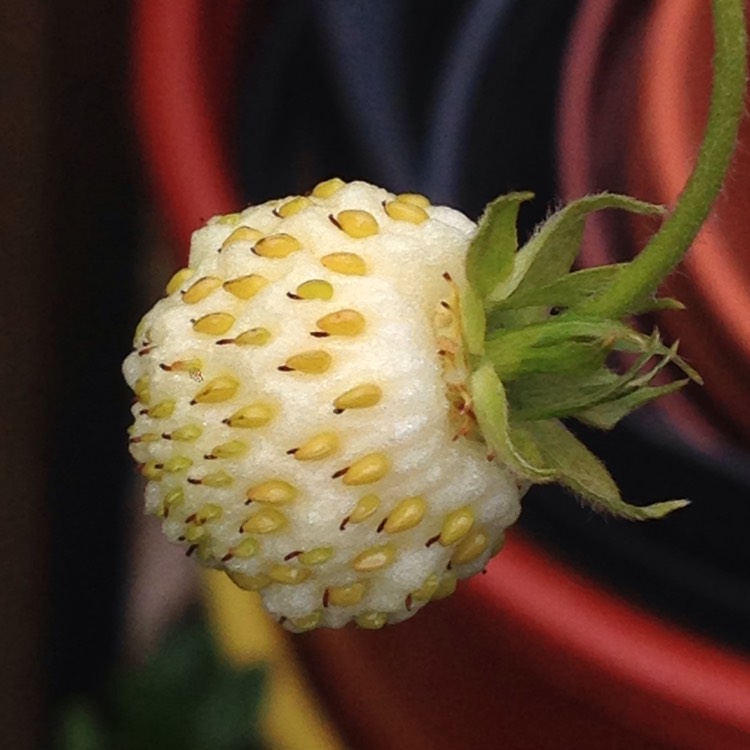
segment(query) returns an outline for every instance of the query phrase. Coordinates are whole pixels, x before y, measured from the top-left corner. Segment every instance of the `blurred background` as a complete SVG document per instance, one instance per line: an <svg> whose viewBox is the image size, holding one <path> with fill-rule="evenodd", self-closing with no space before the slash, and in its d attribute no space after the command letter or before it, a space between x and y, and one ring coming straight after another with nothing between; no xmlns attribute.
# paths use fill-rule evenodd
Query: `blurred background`
<svg viewBox="0 0 750 750"><path fill-rule="evenodd" d="M370 180L391 190L421 192L477 217L488 200L505 191L533 190L537 199L523 208L520 228L525 235L562 200L606 189L672 205L690 171L702 131L710 82L710 3L706 0L290 0L279 2L168 0L106 3L6 0L0 13L0 202L7 268L2 284L2 459L4 499L0 634L0 728L13 748L364 748L750 748L750 387L750 251L745 240L750 176L747 126L715 215L667 290L689 306L653 319L705 378L704 389L689 387L605 435L581 431L634 503L689 496L693 506L658 524L634 525L599 519L553 488L531 490L514 540L484 575L400 627L381 632L315 633L287 640L266 623L250 598L198 574L191 560L162 542L155 521L141 517L141 485L126 451L130 395L119 373L135 324L185 257L190 231L215 213L301 191L332 175ZM608 215L590 222L581 263L625 260L639 250L650 228L628 217Z"/></svg>

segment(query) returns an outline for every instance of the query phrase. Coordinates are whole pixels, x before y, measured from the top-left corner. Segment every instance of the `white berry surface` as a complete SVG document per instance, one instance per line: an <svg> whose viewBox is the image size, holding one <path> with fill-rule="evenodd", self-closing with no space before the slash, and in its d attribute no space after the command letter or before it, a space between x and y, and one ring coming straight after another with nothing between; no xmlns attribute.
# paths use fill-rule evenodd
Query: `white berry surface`
<svg viewBox="0 0 750 750"><path fill-rule="evenodd" d="M288 197L211 220L193 235L188 268L176 273L166 294L143 319L123 368L126 379L136 395L129 446L147 481L146 510L162 518L164 534L209 566L223 568L239 586L259 592L268 610L291 631L343 626L351 621L370 629L409 618L430 600L452 593L456 580L479 572L502 544L504 530L518 518L520 493L514 478L491 456L472 424L464 383L467 375L462 354L457 290L465 284L464 261L476 225L456 210L431 205L421 195L396 196L370 184L333 180L318 185L308 197Z"/></svg>

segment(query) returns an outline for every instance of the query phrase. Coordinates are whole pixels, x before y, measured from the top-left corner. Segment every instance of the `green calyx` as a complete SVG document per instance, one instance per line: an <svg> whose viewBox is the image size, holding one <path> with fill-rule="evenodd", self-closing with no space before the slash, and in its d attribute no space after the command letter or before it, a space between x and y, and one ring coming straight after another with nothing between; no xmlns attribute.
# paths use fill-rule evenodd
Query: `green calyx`
<svg viewBox="0 0 750 750"><path fill-rule="evenodd" d="M469 385L476 420L490 448L517 476L534 483L558 482L597 509L634 520L658 518L687 503L679 499L643 507L626 504L605 467L560 421L572 418L601 429L611 429L630 412L701 377L677 355L677 345L666 347L657 331L645 336L628 322L633 315L660 309L680 309L680 302L656 296L660 283L683 257L712 208L731 157L744 104L746 39L742 0L712 0L715 26L714 85L704 141L692 175L671 215L664 208L625 196L605 193L577 199L555 212L519 250L515 224L521 204L533 197L530 193L511 193L490 203L481 219L467 258L468 289L462 295L461 304L465 344L472 370ZM607 208L666 218L641 253L631 262L573 271L588 215ZM685 376L672 382L655 384L654 379L669 363ZM630 363L622 373L610 368L611 353L623 353Z"/></svg>

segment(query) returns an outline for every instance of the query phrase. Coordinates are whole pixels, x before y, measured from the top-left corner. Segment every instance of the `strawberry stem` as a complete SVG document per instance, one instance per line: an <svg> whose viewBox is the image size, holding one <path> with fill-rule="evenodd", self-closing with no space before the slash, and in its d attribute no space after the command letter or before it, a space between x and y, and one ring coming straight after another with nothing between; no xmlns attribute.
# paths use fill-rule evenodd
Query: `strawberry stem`
<svg viewBox="0 0 750 750"><path fill-rule="evenodd" d="M680 262L698 233L719 193L735 147L740 122L744 109L744 98L747 75L746 48L746 31L742 0L712 0L715 45L714 58L714 79L706 128L695 167L672 213L642 251L599 297L580 307L578 313L600 317L619 318L655 293L663 278Z"/></svg>

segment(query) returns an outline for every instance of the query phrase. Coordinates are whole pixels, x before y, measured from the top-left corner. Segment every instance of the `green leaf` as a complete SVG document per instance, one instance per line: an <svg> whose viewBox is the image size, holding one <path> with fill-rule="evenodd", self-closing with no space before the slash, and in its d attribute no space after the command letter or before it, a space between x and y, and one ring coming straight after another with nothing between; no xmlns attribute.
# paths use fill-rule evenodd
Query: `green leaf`
<svg viewBox="0 0 750 750"><path fill-rule="evenodd" d="M492 302L502 302L515 293L544 286L555 281L569 271L579 252L587 215L605 209L622 209L633 213L659 215L665 213L663 207L621 195L604 193L581 198L568 204L552 215L517 253L511 274L492 289L489 298Z"/></svg>
<svg viewBox="0 0 750 750"><path fill-rule="evenodd" d="M605 401L612 395L619 392L624 375L619 375L604 368L596 372L573 375L561 375L557 373L532 375L507 383L508 398L514 417L520 421L531 421L554 418L565 418L572 417Z"/></svg>
<svg viewBox="0 0 750 750"><path fill-rule="evenodd" d="M644 405L660 397L679 390L688 383L690 379L684 379L659 386L643 387L616 400L599 404L576 414L577 419L596 428L608 430L613 429L619 421L632 412Z"/></svg>
<svg viewBox="0 0 750 750"><path fill-rule="evenodd" d="M76 699L67 705L61 715L57 747L61 750L103 750L111 746L105 741L103 732L94 709L90 702L82 699Z"/></svg>
<svg viewBox="0 0 750 750"><path fill-rule="evenodd" d="M552 318L538 324L531 324L521 328L495 331L488 336L485 347L486 358L493 363L500 378L505 381L536 373L590 373L602 368L609 352L616 348L630 347L637 351L637 335L618 321Z"/></svg>
<svg viewBox="0 0 750 750"><path fill-rule="evenodd" d="M523 434L520 441L515 442L511 434L509 410L504 387L490 363L484 363L470 377L470 388L473 410L482 433L489 447L503 463L520 476L537 483L552 481L556 473L544 465L533 441Z"/></svg>
<svg viewBox="0 0 750 750"><path fill-rule="evenodd" d="M587 372L582 366L578 373L562 367L552 371L527 373L525 377L509 381L507 385L509 402L515 419L522 421L574 417L603 429L610 429L624 416L639 406L682 386L684 382L655 388L650 386L651 381L670 361L682 369L690 378L699 380L699 376L677 355L677 343L668 348L662 343L657 330L649 337L621 326L619 331L612 330L611 348L628 351L639 355L624 373L616 373L603 366ZM562 321L570 330L575 331L577 327Z"/></svg>
<svg viewBox="0 0 750 750"><path fill-rule="evenodd" d="M115 727L116 747L125 750L136 747L142 750L202 750L207 747L223 750L243 750L252 738L253 717L259 701L262 673L257 670L237 670L221 659L215 648L210 631L203 625L176 628L169 632L158 649L141 668L128 671L119 678L115 686L116 723ZM223 719L218 719L217 695L228 701Z"/></svg>
<svg viewBox="0 0 750 750"><path fill-rule="evenodd" d="M518 291L505 300L493 304L488 314L488 327L491 331L509 324L508 316L502 314L508 310L517 310L530 307L541 307L546 310L555 309L575 311L580 306L604 293L628 264L623 263L582 269L565 275L550 283L537 288L529 288ZM628 311L628 314L638 314L661 310L681 310L685 307L677 300L670 298L648 298L638 307Z"/></svg>
<svg viewBox="0 0 750 750"><path fill-rule="evenodd" d="M471 355L480 356L484 353L486 330L486 321L484 308L481 300L473 288L469 287L462 292L460 300L460 308L464 342L467 350Z"/></svg>
<svg viewBox="0 0 750 750"><path fill-rule="evenodd" d="M518 245L516 225L518 212L521 204L533 198L533 192L518 192L501 196L489 204L479 222L478 228L469 250L466 262L466 270L469 283L481 300L485 299L491 290L511 273Z"/></svg>
<svg viewBox="0 0 750 750"><path fill-rule="evenodd" d="M567 488L596 510L629 520L648 520L661 518L673 511L688 504L687 500L674 500L656 503L646 506L634 506L622 500L618 487L601 461L559 421L550 421L525 423L524 427L529 431L540 450L546 464L556 469L558 482Z"/></svg>
<svg viewBox="0 0 750 750"><path fill-rule="evenodd" d="M251 719L253 707L261 693L263 674L259 669L247 672L226 671L214 678L210 691L206 692L198 707L192 727L195 748L211 748L211 750L240 750L247 747L249 741L258 742L259 737L252 729Z"/></svg>
<svg viewBox="0 0 750 750"><path fill-rule="evenodd" d="M535 287L530 287L517 291L508 298L498 302L493 306L493 310L517 309L532 306L571 308L600 293L609 285L621 270L624 264L615 264L611 265L584 269L559 277L550 283Z"/></svg>

